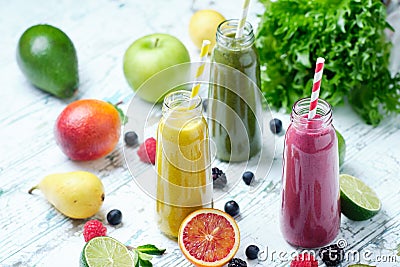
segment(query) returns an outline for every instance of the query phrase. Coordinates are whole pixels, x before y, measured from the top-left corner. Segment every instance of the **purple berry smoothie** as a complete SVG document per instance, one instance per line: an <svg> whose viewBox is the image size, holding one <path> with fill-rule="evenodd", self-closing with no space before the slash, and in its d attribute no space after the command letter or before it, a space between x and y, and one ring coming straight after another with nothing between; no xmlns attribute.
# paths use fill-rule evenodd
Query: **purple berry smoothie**
<svg viewBox="0 0 400 267"><path fill-rule="evenodd" d="M325 102L328 109L327 114L318 115L312 120L308 121L306 111L300 109L296 111L296 106L302 105L308 99L301 99L295 105L291 114L292 122L286 133L285 140L282 187L281 230L286 241L295 247L312 248L324 246L334 240L338 233L340 225L339 179L338 146L335 130L332 124L332 114L329 104L323 100L319 101L323 111Z"/></svg>

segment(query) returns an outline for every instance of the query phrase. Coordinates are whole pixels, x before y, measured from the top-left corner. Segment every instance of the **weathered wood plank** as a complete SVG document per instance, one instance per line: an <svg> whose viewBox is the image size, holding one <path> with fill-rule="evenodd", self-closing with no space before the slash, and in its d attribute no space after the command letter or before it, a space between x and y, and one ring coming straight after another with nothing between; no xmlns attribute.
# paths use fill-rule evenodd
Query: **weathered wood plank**
<svg viewBox="0 0 400 267"><path fill-rule="evenodd" d="M113 0L87 1L18 1L6 2L0 0L0 31L2 35L2 52L0 56L0 76L2 83L0 94L0 218L0 266L78 266L80 252L84 245L82 230L85 220L69 220L53 209L37 191L34 195L27 194L27 190L47 174L81 169L93 172L101 178L106 188L106 200L101 210L94 218L105 221L105 215L111 208L119 208L123 213L123 224L117 227L107 226L109 234L127 244L134 245L151 243L167 248L167 254L153 259L155 266L191 266L182 256L176 243L160 234L154 220L154 200L141 190L130 174L123 155L122 140L114 152L105 158L91 162L79 163L68 160L56 145L53 136L54 121L65 105L79 98L97 98L113 102L124 101L122 108L126 110L133 93L125 81L122 71L122 59L124 51L132 41L143 35L155 32L165 32L173 34L183 41L195 61L198 51L192 44L187 33L188 22L195 9L212 8L220 11L228 18L237 17L237 7L228 0L212 1L117 1ZM394 255L394 251L400 240L400 151L400 117L387 118L377 129L366 125L346 106L334 109L334 124L347 140L347 160L342 171L359 177L375 189L383 204L382 211L373 219L363 222L353 222L343 217L339 238L345 238L350 248L361 252L369 249L375 255ZM243 166L214 163L226 171L230 180L228 192L215 190L216 200L215 207L221 209L227 200L234 199L240 204L241 214L237 219L241 232L241 246L237 256L244 258L244 249L249 244L256 244L270 251L294 251L280 235L278 219L283 142L283 136L278 136L274 138L276 150L275 155L267 154L267 160L273 163L271 170L268 164L259 172L257 186L250 188L240 181ZM78 53L81 82L78 94L70 100L59 100L31 87L19 70L15 58L16 42L26 28L37 23L50 23L63 29L73 40ZM154 179L154 172L149 166L138 162L134 149L129 149L130 168L137 174L135 179ZM273 259L269 258L266 262L249 262L249 266L287 266L289 262ZM256 15L262 7L254 1L249 19L256 26ZM286 129L289 122L288 114L274 112L273 116L280 117ZM400 257L396 263L375 262L379 266L400 266ZM264 130L269 133L268 124Z"/></svg>

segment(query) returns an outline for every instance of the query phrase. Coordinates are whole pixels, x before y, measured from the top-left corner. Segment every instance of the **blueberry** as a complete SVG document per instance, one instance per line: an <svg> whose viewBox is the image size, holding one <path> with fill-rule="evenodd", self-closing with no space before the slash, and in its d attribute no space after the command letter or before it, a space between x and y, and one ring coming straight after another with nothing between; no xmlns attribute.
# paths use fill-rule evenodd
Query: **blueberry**
<svg viewBox="0 0 400 267"><path fill-rule="evenodd" d="M208 106L208 99L203 99L202 104L204 113L205 112L207 112Z"/></svg>
<svg viewBox="0 0 400 267"><path fill-rule="evenodd" d="M253 260L258 258L258 254L260 250L256 245L250 245L246 248L245 252L246 256L251 260Z"/></svg>
<svg viewBox="0 0 400 267"><path fill-rule="evenodd" d="M114 209L109 212L108 212L107 216L107 220L110 225L117 225L121 223L122 219L122 215L121 211L117 209Z"/></svg>
<svg viewBox="0 0 400 267"><path fill-rule="evenodd" d="M225 212L232 216L233 217L239 214L240 213L240 209L238 204L233 200L231 200L226 203L224 207Z"/></svg>
<svg viewBox="0 0 400 267"><path fill-rule="evenodd" d="M344 250L336 244L334 244L321 248L319 251L319 255L322 260L326 265L327 266L336 266L340 264L343 261L344 257Z"/></svg>
<svg viewBox="0 0 400 267"><path fill-rule="evenodd" d="M275 118L270 121L270 128L273 133L278 134L282 131L282 121L276 118Z"/></svg>
<svg viewBox="0 0 400 267"><path fill-rule="evenodd" d="M234 258L229 261L228 267L247 267L247 263L244 261L238 258Z"/></svg>
<svg viewBox="0 0 400 267"><path fill-rule="evenodd" d="M246 185L250 185L254 177L254 176L253 172L249 171L247 171L243 173L242 178Z"/></svg>
<svg viewBox="0 0 400 267"><path fill-rule="evenodd" d="M134 146L138 145L138 135L133 131L128 131L130 132L126 132L124 136L124 140L127 146Z"/></svg>

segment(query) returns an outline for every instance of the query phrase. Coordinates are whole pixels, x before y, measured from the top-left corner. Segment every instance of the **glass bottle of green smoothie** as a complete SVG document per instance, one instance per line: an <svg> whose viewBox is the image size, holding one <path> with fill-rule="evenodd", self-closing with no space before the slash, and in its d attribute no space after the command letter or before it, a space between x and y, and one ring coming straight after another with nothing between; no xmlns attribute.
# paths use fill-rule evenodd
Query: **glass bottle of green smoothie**
<svg viewBox="0 0 400 267"><path fill-rule="evenodd" d="M262 123L261 116L262 108L260 86L260 69L258 53L254 45L255 39L253 29L250 23L246 22L244 28L243 35L239 38L234 38L239 20L234 19L222 22L218 27L216 37L216 45L213 50L211 58L211 69L209 95L209 104L208 113L209 119L210 135L216 147L216 157L223 161L237 162L244 161L259 153L262 145Z"/></svg>

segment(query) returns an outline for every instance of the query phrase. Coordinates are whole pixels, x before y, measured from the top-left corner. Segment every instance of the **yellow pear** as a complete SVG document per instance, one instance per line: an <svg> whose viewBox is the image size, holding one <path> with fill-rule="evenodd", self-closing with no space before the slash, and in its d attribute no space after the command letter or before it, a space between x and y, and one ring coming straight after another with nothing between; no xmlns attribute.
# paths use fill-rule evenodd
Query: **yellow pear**
<svg viewBox="0 0 400 267"><path fill-rule="evenodd" d="M66 216L75 219L83 219L88 218L96 214L100 209L103 203L105 197L103 184L97 176L89 172L83 171L54 174L49 175L43 178L39 184L31 188L29 191L30 195L34 189L40 189L48 201L59 211Z"/></svg>

